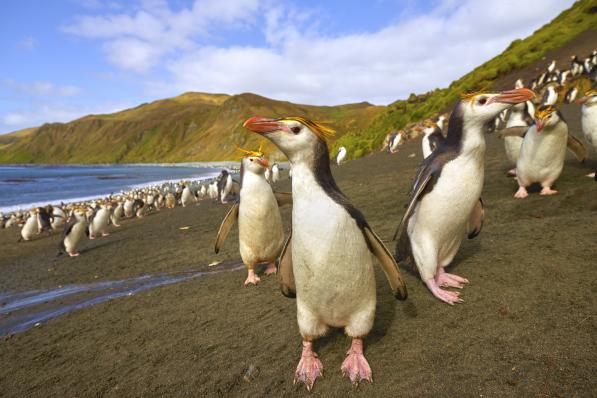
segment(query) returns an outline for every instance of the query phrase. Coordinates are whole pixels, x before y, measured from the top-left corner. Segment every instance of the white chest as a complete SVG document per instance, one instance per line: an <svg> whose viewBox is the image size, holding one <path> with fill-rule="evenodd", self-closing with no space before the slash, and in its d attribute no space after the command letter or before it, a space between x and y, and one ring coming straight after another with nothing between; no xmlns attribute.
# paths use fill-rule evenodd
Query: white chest
<svg viewBox="0 0 597 398"><path fill-rule="evenodd" d="M583 133L586 140L596 151L597 149L597 105L586 106L585 104L582 109L582 116L581 120Z"/></svg>

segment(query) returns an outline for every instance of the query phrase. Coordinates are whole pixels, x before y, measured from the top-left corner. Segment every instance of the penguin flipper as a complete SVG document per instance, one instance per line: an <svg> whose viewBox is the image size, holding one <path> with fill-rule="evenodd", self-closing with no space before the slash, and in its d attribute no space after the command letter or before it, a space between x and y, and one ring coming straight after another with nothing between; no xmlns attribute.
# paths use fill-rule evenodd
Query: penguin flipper
<svg viewBox="0 0 597 398"><path fill-rule="evenodd" d="M586 148L582 142L572 135L573 134L568 133L567 143L567 147L575 156L579 162L584 162L587 158L588 153Z"/></svg>
<svg viewBox="0 0 597 398"><path fill-rule="evenodd" d="M503 139L507 137L523 137L528 130L530 128L527 126L522 126L518 127L513 127L502 129L498 134L499 139Z"/></svg>
<svg viewBox="0 0 597 398"><path fill-rule="evenodd" d="M222 222L217 235L214 249L216 254L219 253L220 250L231 228L238 217L239 204L237 201L230 209Z"/></svg>
<svg viewBox="0 0 597 398"><path fill-rule="evenodd" d="M278 273L281 278L281 283L280 288L282 293L285 297L292 298L296 298L296 289L293 271L292 254L291 246L292 230L286 241L277 262Z"/></svg>
<svg viewBox="0 0 597 398"><path fill-rule="evenodd" d="M482 198L479 199L473 210L469 219L468 227L467 229L468 239L473 239L481 232L484 220L484 204Z"/></svg>
<svg viewBox="0 0 597 398"><path fill-rule="evenodd" d="M400 300L405 300L408 295L406 285L401 276L398 265L393 256L378 236L368 227L364 227L362 230L363 234L371 252L375 255L381 265L382 268L390 285L392 291L395 297Z"/></svg>
<svg viewBox="0 0 597 398"><path fill-rule="evenodd" d="M293 201L291 192L280 192L274 191L274 194L278 203L278 206L288 205L292 205Z"/></svg>

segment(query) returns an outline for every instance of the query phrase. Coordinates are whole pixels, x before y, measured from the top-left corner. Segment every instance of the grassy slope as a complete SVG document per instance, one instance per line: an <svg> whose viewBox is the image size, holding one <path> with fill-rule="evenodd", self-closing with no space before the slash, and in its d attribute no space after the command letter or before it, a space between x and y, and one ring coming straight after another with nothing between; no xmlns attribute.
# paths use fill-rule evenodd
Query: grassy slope
<svg viewBox="0 0 597 398"><path fill-rule="evenodd" d="M327 122L338 131L333 148L346 145L352 158L359 157L379 147L385 135L408 124L434 115L452 105L461 93L489 86L509 73L531 65L550 51L560 48L584 32L597 29L597 0L581 0L525 40L516 40L501 54L451 84L448 88L440 89L421 95L412 95L406 100L399 100L386 107L375 106L365 103L329 107L303 105L273 100L252 94L230 96L222 94L187 93L174 98L157 101L110 115L90 115L69 123L52 123L0 137L0 163L99 163L122 162L177 162L233 159L237 157L236 146L255 147L259 145L259 138L243 129L241 125L246 118L256 115L271 116L301 115ZM280 156L271 145L266 143L265 150Z"/></svg>
<svg viewBox="0 0 597 398"><path fill-rule="evenodd" d="M346 134L336 142L335 147L342 145L346 146L353 157L358 157L379 147L387 133L405 126L409 123L418 121L432 116L447 109L458 99L461 93L473 91L492 86L495 80L502 76L524 67L540 59L548 52L560 48L582 33L588 30L597 30L597 0L581 0L569 9L561 13L558 17L535 32L525 40L515 40L504 52L478 67L458 80L451 83L448 88L440 89L418 96L413 94L406 100L399 100L389 105L384 112L377 116L367 128L358 134Z"/></svg>

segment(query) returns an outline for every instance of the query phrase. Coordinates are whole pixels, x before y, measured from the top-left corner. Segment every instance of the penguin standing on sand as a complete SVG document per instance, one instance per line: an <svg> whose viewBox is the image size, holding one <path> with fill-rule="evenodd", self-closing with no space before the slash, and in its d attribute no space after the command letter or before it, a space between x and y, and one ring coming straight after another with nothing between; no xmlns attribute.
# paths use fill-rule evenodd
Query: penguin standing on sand
<svg viewBox="0 0 597 398"><path fill-rule="evenodd" d="M313 341L327 332L330 327L342 327L353 340L341 369L354 384L364 380L371 380L371 369L363 354L363 339L372 329L376 304L376 290L372 254L380 261L396 297L406 299L407 291L395 261L380 239L376 236L359 210L355 208L337 186L331 172L326 138L334 132L325 126L301 117L289 117L281 119L270 119L254 117L245 121L244 126L270 140L284 153L291 163L293 172L292 187L293 208L291 237L286 244L280 260L279 272L282 278L282 288L285 294L296 292L298 326L303 339L303 348L301 358L295 373L295 380L304 382L310 390L316 379L322 375L323 366L313 349Z"/></svg>
<svg viewBox="0 0 597 398"><path fill-rule="evenodd" d="M336 162L339 167L344 161L346 157L347 153L347 151L345 147L343 146L341 147L340 147L336 158Z"/></svg>
<svg viewBox="0 0 597 398"><path fill-rule="evenodd" d="M280 177L279 167L277 163L274 163L271 168L271 172L272 182L274 184L278 182Z"/></svg>
<svg viewBox="0 0 597 398"><path fill-rule="evenodd" d="M513 168L508 171L507 175L511 177L516 176L516 164L519 156L520 148L522 144L524 135L532 122L532 118L529 106L530 102L526 102L513 105L510 109L508 119L505 128L499 133L504 139L504 145L507 158L509 162L509 166Z"/></svg>
<svg viewBox="0 0 597 398"><path fill-rule="evenodd" d="M35 235L39 233L38 208L32 208L29 213L29 216L21 229L21 237L18 241L22 240L29 241Z"/></svg>
<svg viewBox="0 0 597 398"><path fill-rule="evenodd" d="M98 235L104 236L108 236L109 234L107 231L110 219L111 207L111 203L102 201L99 208L94 215L89 224L89 239L95 239Z"/></svg>
<svg viewBox="0 0 597 398"><path fill-rule="evenodd" d="M398 152L398 148L403 141L405 134L404 130L400 130L399 132L392 135L389 141L388 146L389 153L392 154Z"/></svg>
<svg viewBox="0 0 597 398"><path fill-rule="evenodd" d="M560 112L551 106L540 106L535 113L535 124L529 128L524 138L517 163L517 177L519 188L514 197L520 199L526 198L528 194L526 187L534 183L540 183L542 187L540 195L551 195L558 192L550 189L563 170L568 138L568 127Z"/></svg>
<svg viewBox="0 0 597 398"><path fill-rule="evenodd" d="M484 177L484 166L486 146L484 135L486 123L490 122L501 112L514 104L524 102L534 97L534 92L523 88L499 93L478 93L466 95L457 103L451 115L446 140L419 166L411 192L411 198L404 215L394 237L398 237L396 249L396 257L398 261L409 258L413 259L423 281L434 296L440 300L452 305L463 301L459 293L442 289L442 287L462 288L469 281L465 278L445 272L444 268L451 263L466 233L471 239L480 232L483 220L483 205L480 199Z"/></svg>
<svg viewBox="0 0 597 398"><path fill-rule="evenodd" d="M442 133L442 131L437 124L431 121L426 121L424 125L422 143L422 147L423 157L426 158L445 140L445 138Z"/></svg>
<svg viewBox="0 0 597 398"><path fill-rule="evenodd" d="M81 208L75 208L72 213L63 231L58 253L58 255L65 253L72 257L80 256L77 250L78 245L83 234L88 234L88 229L85 209Z"/></svg>
<svg viewBox="0 0 597 398"><path fill-rule="evenodd" d="M125 201L123 206L124 214L126 218L131 218L134 216L133 207L134 202L132 198L129 195Z"/></svg>
<svg viewBox="0 0 597 398"><path fill-rule="evenodd" d="M282 197L291 200L291 195L275 194L263 175L270 165L261 152L245 151L246 155L241 162L241 185L239 201L233 205L223 221L217 236L214 252L218 253L225 240L232 225L238 220L239 236L239 244L241 257L248 270L248 275L243 285L258 284L260 279L255 272L255 268L258 264L267 263L266 275L273 274L277 271L275 263L284 245L284 232L279 207Z"/></svg>
<svg viewBox="0 0 597 398"><path fill-rule="evenodd" d="M116 227L120 227L121 225L120 224L121 220L124 215L124 209L122 201L118 201L115 206L110 217L110 220L112 224Z"/></svg>
<svg viewBox="0 0 597 398"><path fill-rule="evenodd" d="M588 144L593 147L596 154L597 152L597 89L591 89L581 98L577 101L582 104L581 113L581 121L583 134ZM597 171L588 175L589 177L593 177L597 182Z"/></svg>
<svg viewBox="0 0 597 398"><path fill-rule="evenodd" d="M181 183L182 188L181 201L182 206L185 207L191 204L194 200L194 196L191 191L188 183Z"/></svg>
<svg viewBox="0 0 597 398"><path fill-rule="evenodd" d="M56 229L64 225L66 221L66 215L62 209L61 207L55 206L52 209L52 229Z"/></svg>

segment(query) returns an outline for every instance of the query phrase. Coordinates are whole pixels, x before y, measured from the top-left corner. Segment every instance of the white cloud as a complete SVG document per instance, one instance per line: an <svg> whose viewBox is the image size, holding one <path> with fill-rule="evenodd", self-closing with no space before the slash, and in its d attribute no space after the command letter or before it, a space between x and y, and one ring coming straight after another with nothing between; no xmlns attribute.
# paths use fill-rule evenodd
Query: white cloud
<svg viewBox="0 0 597 398"><path fill-rule="evenodd" d="M67 97L76 95L81 91L78 87L70 85L61 86L50 83L52 82L41 81L30 83L20 83L10 79L5 79L0 84L13 91L35 97L50 96L54 96Z"/></svg>
<svg viewBox="0 0 597 398"><path fill-rule="evenodd" d="M190 6L173 10L164 0L145 0L131 12L79 17L63 30L72 34L102 41L102 48L108 61L119 69L145 74L140 81L152 95L165 96L192 90L208 92L240 93L249 91L270 97L298 102L320 104L334 104L367 100L374 103L388 103L411 93L418 93L445 86L506 48L512 40L525 37L573 4L573 0L530 0L522 4L517 0L504 0L491 2L443 0L426 13L400 19L378 31L344 35L323 35L317 25L326 17L304 7L294 7L283 1L263 0L197 0ZM243 30L262 39L262 45L216 45L218 36L229 30ZM159 76L150 74L158 68L166 72Z"/></svg>
<svg viewBox="0 0 597 398"><path fill-rule="evenodd" d="M96 114L111 113L119 111L135 105L128 102L123 102L117 101L93 106L83 106L52 102L42 103L35 103L25 109L19 109L8 112L0 116L0 134L2 134L21 129L41 125L45 123L62 122L67 122L89 114Z"/></svg>

